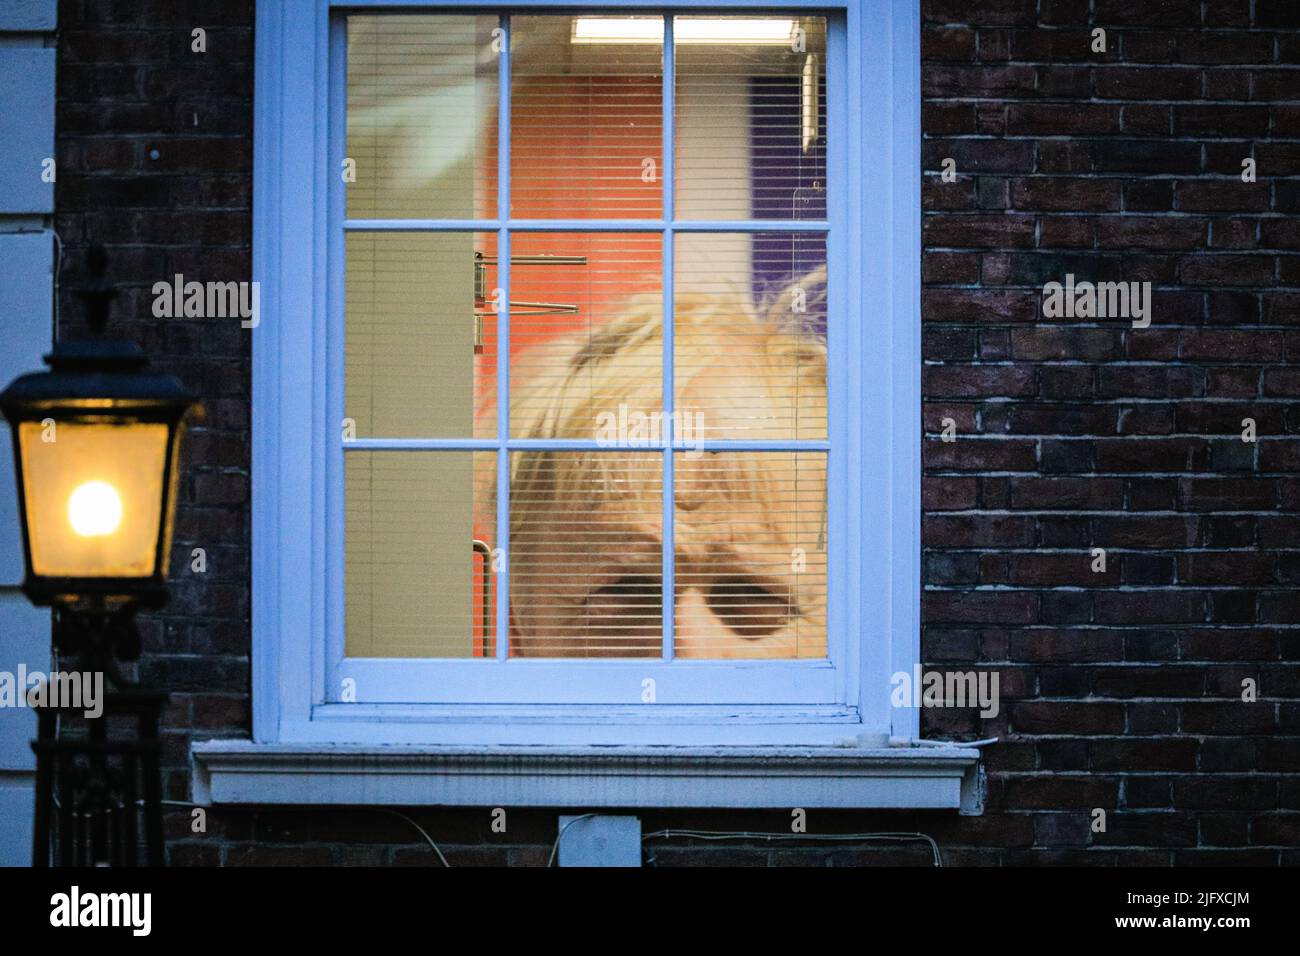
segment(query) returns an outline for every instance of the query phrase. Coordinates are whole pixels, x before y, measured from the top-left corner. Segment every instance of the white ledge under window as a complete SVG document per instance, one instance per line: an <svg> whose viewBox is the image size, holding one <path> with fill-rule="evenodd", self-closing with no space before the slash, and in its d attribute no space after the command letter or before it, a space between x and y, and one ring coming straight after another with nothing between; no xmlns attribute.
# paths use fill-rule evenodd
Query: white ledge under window
<svg viewBox="0 0 1300 956"><path fill-rule="evenodd" d="M203 805L297 805L506 806L581 808L767 808L790 807L858 809L900 808L960 810L963 814L981 814L983 789L978 749L963 746L702 748L698 747L437 747L420 745L260 744L245 740L217 739L193 744L194 800Z"/></svg>

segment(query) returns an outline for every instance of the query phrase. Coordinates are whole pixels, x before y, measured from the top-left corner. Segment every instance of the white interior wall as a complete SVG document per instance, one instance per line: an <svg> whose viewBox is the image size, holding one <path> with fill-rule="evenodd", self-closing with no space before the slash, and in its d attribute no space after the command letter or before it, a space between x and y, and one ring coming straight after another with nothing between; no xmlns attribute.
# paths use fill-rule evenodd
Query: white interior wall
<svg viewBox="0 0 1300 956"><path fill-rule="evenodd" d="M751 183L749 79L745 76L685 74L678 78L676 214L679 218L746 219L751 215ZM703 243L691 244L692 260L675 283L681 292L717 292L719 278L734 282L740 289L751 289L752 270L751 237L745 234L719 234L714 236L703 258L699 258ZM720 180L726 183L726 189L714 188Z"/></svg>

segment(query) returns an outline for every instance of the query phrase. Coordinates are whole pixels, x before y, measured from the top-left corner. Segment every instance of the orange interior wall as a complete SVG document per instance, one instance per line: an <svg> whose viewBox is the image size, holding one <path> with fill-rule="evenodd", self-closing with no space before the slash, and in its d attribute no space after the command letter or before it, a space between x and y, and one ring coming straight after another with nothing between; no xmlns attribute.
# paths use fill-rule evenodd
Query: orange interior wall
<svg viewBox="0 0 1300 956"><path fill-rule="evenodd" d="M511 184L513 218L657 218L662 212L662 158L661 85L657 77L555 77L524 78L517 84L512 99ZM579 306L576 316L548 316L546 332L511 336L512 355L553 335L561 335L586 326L594 316L606 316L627 296L660 290L661 262L658 236L633 243L611 241L608 234L579 233L555 234L516 233L512 238L514 255L542 253L587 256L589 267L517 268L512 274L511 300L564 302ZM653 159L656 173L652 182L642 180L643 159ZM485 156L485 166L495 166L495 156ZM622 276L617 283L609 281L612 273Z"/></svg>
<svg viewBox="0 0 1300 956"><path fill-rule="evenodd" d="M658 218L662 212L662 89L657 77L555 77L521 79L512 96L511 185L512 217L533 219ZM577 304L577 314L530 319L517 315L510 342L511 358L551 338L573 334L612 314L629 296L661 292L662 246L659 234L585 233L513 233L513 255L549 254L587 257L587 266L516 267L511 274L511 300ZM496 355L494 322L489 316L484 321L485 348L478 360L479 408L493 415ZM496 157L492 142L484 142L478 179L487 195L495 195ZM476 591L474 655L486 654ZM476 247L487 256L496 256L496 235L482 234ZM644 159L654 160L655 176L649 183L642 179ZM488 291L497 285L497 270L487 269Z"/></svg>

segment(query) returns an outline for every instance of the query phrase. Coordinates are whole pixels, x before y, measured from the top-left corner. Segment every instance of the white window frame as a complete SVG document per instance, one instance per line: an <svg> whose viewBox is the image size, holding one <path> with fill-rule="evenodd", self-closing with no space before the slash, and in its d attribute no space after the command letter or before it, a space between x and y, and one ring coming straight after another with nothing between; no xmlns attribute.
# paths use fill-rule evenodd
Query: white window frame
<svg viewBox="0 0 1300 956"><path fill-rule="evenodd" d="M831 548L846 547L845 580L830 584L843 654L830 701L790 692L793 702L765 703L771 696L719 704L673 704L671 687L659 681L656 704L643 704L627 695L601 703L445 702L342 703L324 684L332 679L327 621L340 605L340 539L327 520L331 476L329 439L340 431L341 390L326 343L332 297L342 294L341 244L330 242L331 203L341 204L342 136L326 117L341 114L339 83L331 83L330 61L344 53L330 19L341 12L428 6L391 0L257 0L253 276L261 285L262 319L253 334L252 466L253 740L195 744L196 796L218 802L487 803L582 806L959 806L963 777L969 806L978 752L968 748L907 746L919 736L919 710L890 705L890 677L919 663L920 543L920 37L918 0L803 0L711 4L719 12L802 10L842 17L845 28L828 57L843 56L842 83L827 98L847 123L828 130L845 141L830 158L831 230L842 230L839 271L832 264L830 299L845 327L831 356L831 383L860 415L832 441L833 452L846 456L854 493L832 506ZM503 5L444 0L436 10L572 12L575 5L533 0ZM773 662L687 662L690 669L735 668L759 676ZM647 9L645 2L607 0L589 9ZM687 0L664 0L655 10L699 13ZM612 662L623 679L645 670L641 662ZM609 667L611 662L574 661L544 666ZM508 668L537 662L455 662Z"/></svg>

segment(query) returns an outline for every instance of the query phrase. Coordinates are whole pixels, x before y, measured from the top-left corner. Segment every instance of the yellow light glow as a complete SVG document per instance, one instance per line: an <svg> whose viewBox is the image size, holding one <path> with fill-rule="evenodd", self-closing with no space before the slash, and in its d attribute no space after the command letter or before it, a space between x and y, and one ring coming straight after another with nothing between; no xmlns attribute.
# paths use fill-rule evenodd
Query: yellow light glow
<svg viewBox="0 0 1300 956"><path fill-rule="evenodd" d="M32 572L36 576L70 578L147 577L159 571L157 555L169 553L164 541L167 492L163 481L175 479L167 470L169 433L167 425L154 422L136 422L114 425L60 420L54 442L39 421L23 421L18 427Z"/></svg>
<svg viewBox="0 0 1300 956"><path fill-rule="evenodd" d="M790 43L795 21L785 18L679 18L674 21L674 37L677 44L721 44L782 45ZM664 29L663 22L660 18L580 17L573 20L571 39L572 44L641 44L662 42Z"/></svg>
<svg viewBox="0 0 1300 956"><path fill-rule="evenodd" d="M82 537L94 537L110 535L115 532L121 523L122 513L122 503L120 495L114 487L106 482L96 480L82 483L71 494L68 501L68 517L74 531Z"/></svg>

